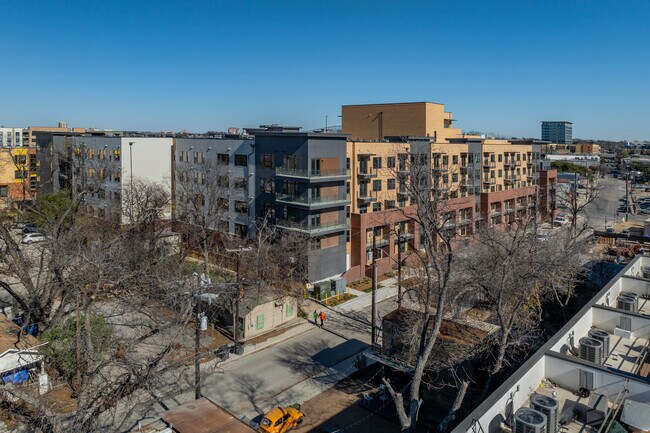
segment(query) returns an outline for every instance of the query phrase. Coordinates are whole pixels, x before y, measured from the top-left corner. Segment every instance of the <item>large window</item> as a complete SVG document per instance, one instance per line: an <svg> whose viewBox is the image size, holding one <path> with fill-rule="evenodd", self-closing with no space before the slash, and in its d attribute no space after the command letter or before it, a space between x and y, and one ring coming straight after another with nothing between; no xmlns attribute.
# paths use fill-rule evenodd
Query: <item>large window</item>
<svg viewBox="0 0 650 433"><path fill-rule="evenodd" d="M246 202L242 201L235 201L235 211L239 213L248 213L248 205Z"/></svg>
<svg viewBox="0 0 650 433"><path fill-rule="evenodd" d="M271 179L265 178L261 178L260 181L261 192L266 193L275 193L275 182Z"/></svg>
<svg viewBox="0 0 650 433"><path fill-rule="evenodd" d="M275 167L274 154L262 154L260 160L262 167L267 168L273 168Z"/></svg>
<svg viewBox="0 0 650 433"><path fill-rule="evenodd" d="M391 179L387 179L387 190L393 190L395 189L395 185L396 181L394 178L389 178Z"/></svg>
<svg viewBox="0 0 650 433"><path fill-rule="evenodd" d="M382 168L382 158L380 157L373 157L372 161L373 163L373 167L374 169L378 169Z"/></svg>
<svg viewBox="0 0 650 433"><path fill-rule="evenodd" d="M8 187L7 185L4 185L0 186L0 197L8 197Z"/></svg>
<svg viewBox="0 0 650 433"><path fill-rule="evenodd" d="M225 165L229 164L229 156L228 154L218 153L217 156L217 161L219 164L223 164Z"/></svg>
<svg viewBox="0 0 650 433"><path fill-rule="evenodd" d="M377 180L373 180L373 191L380 191L382 190L382 186L381 183L382 183L381 179L375 179Z"/></svg>
<svg viewBox="0 0 650 433"><path fill-rule="evenodd" d="M387 167L390 168L395 168L396 164L396 160L394 156L389 156L391 157L387 157Z"/></svg>

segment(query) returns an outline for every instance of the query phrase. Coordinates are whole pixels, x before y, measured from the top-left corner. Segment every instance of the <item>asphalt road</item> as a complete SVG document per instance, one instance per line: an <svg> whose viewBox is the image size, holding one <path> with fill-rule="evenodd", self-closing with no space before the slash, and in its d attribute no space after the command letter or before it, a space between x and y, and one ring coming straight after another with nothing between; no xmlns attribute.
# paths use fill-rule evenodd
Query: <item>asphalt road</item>
<svg viewBox="0 0 650 433"><path fill-rule="evenodd" d="M600 185L601 191L598 196L586 209L587 217L591 226L598 230L603 230L607 226L611 227L616 222L620 222L625 218L625 213L618 210L622 203L621 199L625 197L625 181L620 179L612 178L600 179ZM636 215L628 214L628 221L643 221L650 216L643 214Z"/></svg>
<svg viewBox="0 0 650 433"><path fill-rule="evenodd" d="M293 386L354 355L367 348L370 343L370 306L362 310L350 313L345 317L334 311L326 310L327 318L324 329L314 326L310 331L246 356L237 361L227 365L224 371L216 371L209 375L202 386L202 394L239 416L253 411L258 413L263 412L261 408L273 401L275 397ZM378 316L382 316L396 307L395 298L378 303ZM173 407L194 397L183 395L165 403L168 407Z"/></svg>

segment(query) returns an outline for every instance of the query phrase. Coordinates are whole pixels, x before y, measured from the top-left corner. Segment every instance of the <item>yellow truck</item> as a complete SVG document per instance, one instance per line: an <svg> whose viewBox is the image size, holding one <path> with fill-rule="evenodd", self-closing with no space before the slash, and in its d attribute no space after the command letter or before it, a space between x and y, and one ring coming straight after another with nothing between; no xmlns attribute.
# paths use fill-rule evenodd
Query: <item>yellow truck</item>
<svg viewBox="0 0 650 433"><path fill-rule="evenodd" d="M277 407L272 409L266 413L260 422L259 427L260 431L264 433L284 433L294 428L300 427L303 421L305 415L301 411L301 405L296 403L296 404L286 407Z"/></svg>

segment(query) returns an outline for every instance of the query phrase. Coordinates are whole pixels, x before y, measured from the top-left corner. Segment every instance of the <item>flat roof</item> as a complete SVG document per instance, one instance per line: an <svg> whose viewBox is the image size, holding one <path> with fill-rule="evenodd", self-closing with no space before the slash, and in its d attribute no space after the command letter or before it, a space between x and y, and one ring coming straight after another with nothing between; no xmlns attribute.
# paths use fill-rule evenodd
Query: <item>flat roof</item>
<svg viewBox="0 0 650 433"><path fill-rule="evenodd" d="M253 429L238 419L232 414L225 409L219 406L207 398L204 397L197 400L186 403L179 406L164 413L161 417L164 421L172 426L173 430L179 433L255 433Z"/></svg>
<svg viewBox="0 0 650 433"><path fill-rule="evenodd" d="M571 124L574 122L564 121L554 121L542 120L541 123L560 123Z"/></svg>
<svg viewBox="0 0 650 433"><path fill-rule="evenodd" d="M442 103L440 103L428 101L415 101L411 102L397 102L379 103L357 104L345 104L341 106L344 107L367 106L386 105L407 105L422 104L426 104L445 105Z"/></svg>

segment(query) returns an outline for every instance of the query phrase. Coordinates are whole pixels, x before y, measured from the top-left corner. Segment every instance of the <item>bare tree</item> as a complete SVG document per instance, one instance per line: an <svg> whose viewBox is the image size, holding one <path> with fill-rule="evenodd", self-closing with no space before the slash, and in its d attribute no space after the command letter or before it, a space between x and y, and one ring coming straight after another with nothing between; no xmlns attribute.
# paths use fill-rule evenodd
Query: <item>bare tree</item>
<svg viewBox="0 0 650 433"><path fill-rule="evenodd" d="M587 209L597 200L601 193L601 187L595 184L595 180L590 180L590 184L583 189L578 188L577 175L572 187L562 193L556 195L556 199L559 207L566 209L570 219L569 223L569 228L571 236L574 240L578 238L591 228L590 222L586 215Z"/></svg>
<svg viewBox="0 0 650 433"><path fill-rule="evenodd" d="M414 432L421 403L420 390L425 372L438 338L448 300L449 293L454 283L454 267L456 259L452 241L456 235L456 213L450 206L448 186L439 178L431 176L432 168L441 163L431 157L431 150L427 144L421 152L412 150L408 177L400 176L400 183L408 191L412 204L417 206L415 212L409 213L408 218L415 222L424 240L421 251L413 251L419 259L422 269L422 284L407 291L416 297L421 308L412 330L417 342L410 384L401 389L395 389L388 380L382 379L394 401L398 417L403 431Z"/></svg>

